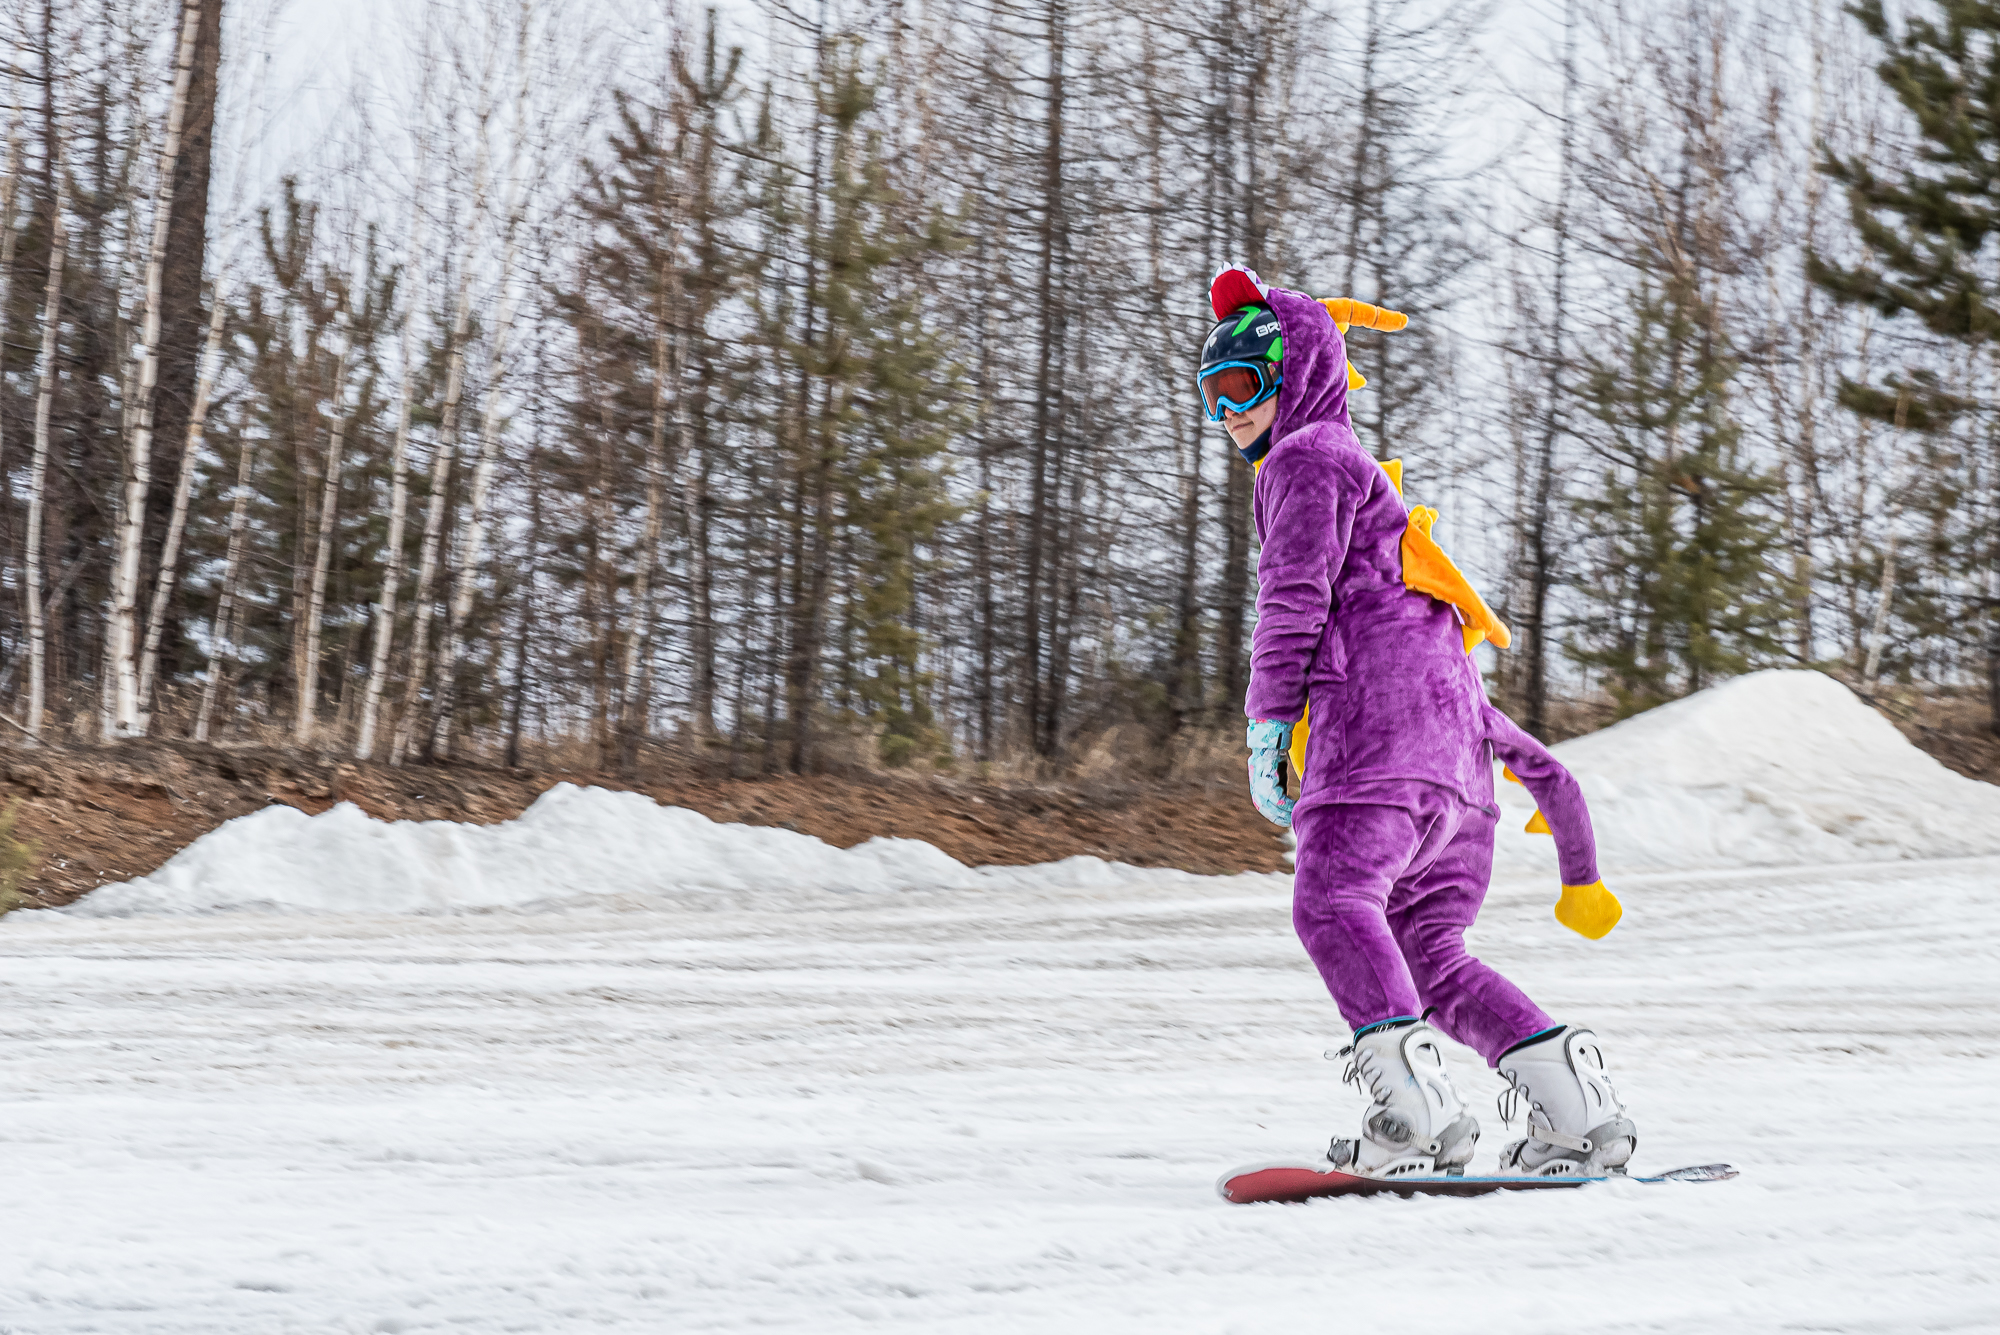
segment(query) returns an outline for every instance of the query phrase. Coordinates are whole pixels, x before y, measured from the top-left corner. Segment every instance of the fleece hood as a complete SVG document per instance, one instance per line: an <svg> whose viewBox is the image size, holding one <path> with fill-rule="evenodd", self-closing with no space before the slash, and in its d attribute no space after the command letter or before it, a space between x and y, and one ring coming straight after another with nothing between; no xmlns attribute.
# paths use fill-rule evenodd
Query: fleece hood
<svg viewBox="0 0 2000 1335"><path fill-rule="evenodd" d="M1347 359L1343 338L1326 306L1305 294L1270 287L1264 299L1280 322L1284 349L1281 364L1283 379L1277 394L1278 409L1270 435L1273 444L1303 428L1322 422L1352 432L1348 403Z"/></svg>

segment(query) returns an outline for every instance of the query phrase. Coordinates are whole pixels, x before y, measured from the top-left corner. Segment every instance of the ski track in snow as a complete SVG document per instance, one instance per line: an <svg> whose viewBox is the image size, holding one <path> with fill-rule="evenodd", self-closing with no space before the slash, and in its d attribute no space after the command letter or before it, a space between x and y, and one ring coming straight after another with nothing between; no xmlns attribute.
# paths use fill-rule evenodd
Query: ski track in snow
<svg viewBox="0 0 2000 1335"><path fill-rule="evenodd" d="M1743 1177L1701 1187L1616 1184L1537 1196L1234 1207L1213 1194L1221 1171L1259 1160L1312 1158L1361 1106L1322 1055L1344 1032L1291 931L1285 877L903 892L617 896L561 907L436 916L231 914L120 919L15 914L1 923L0 1332L1192 1331L1686 1332L2000 1330L2000 1178L1990 1125L2000 1081L2000 858L1624 877L1625 923L1605 942L1583 942L1549 919L1553 886L1510 879L1496 888L1474 943L1559 1016L1597 1027L1641 1132L1638 1169L1730 1160ZM1475 1172L1498 1150L1497 1079L1460 1048L1452 1066L1486 1128Z"/></svg>

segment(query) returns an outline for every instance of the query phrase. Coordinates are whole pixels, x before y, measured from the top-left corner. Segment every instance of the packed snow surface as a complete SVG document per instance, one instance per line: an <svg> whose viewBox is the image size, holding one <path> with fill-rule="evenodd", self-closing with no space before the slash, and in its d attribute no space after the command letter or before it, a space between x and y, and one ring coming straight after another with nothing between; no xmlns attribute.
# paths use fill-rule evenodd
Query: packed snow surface
<svg viewBox="0 0 2000 1335"><path fill-rule="evenodd" d="M1320 1332L1992 1331L2000 1328L2000 1170L1983 1131L2000 1091L2000 856L1921 859L1891 840L1839 838L1819 866L1702 866L1726 853L1689 836L1690 866L1622 876L1626 921L1604 942L1585 942L1552 922L1549 875L1503 876L1474 932L1475 946L1560 1017L1596 1027L1640 1131L1639 1170L1730 1160L1742 1177L1700 1186L1616 1183L1548 1195L1239 1207L1214 1196L1215 1177L1244 1163L1313 1157L1361 1108L1322 1053L1344 1042L1339 1021L1290 930L1287 877L1206 878L1093 863L980 871L886 840L843 853L787 832L723 827L626 799L569 790L491 832L266 813L217 832L157 877L122 888L121 916L18 912L0 920L0 1331L10 1335L264 1335L268 1332ZM1676 774L1771 795L1776 780L1734 751L1732 726L1691 708L1684 771L1670 735L1625 724L1626 756L1650 756L1662 798L1625 797L1639 780L1605 761L1623 801L1668 800ZM1789 819L1847 781L1823 770L1744 813L1739 849L1801 848ZM1499 1084L1469 1051L1451 1050L1453 1072L1485 1127L1477 1172L1506 1137L1491 1103ZM1974 798L1908 764L1890 773L1956 802L1962 825L1986 819ZM1896 755L1862 729L1838 755Z"/></svg>

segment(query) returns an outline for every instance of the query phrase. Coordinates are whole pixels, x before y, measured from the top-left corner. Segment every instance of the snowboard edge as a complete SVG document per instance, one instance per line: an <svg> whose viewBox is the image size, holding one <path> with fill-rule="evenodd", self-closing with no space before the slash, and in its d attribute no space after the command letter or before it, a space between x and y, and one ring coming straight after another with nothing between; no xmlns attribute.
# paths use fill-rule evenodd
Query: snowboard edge
<svg viewBox="0 0 2000 1335"><path fill-rule="evenodd" d="M1469 1197L1497 1192L1573 1188L1617 1179L1650 1185L1668 1182L1722 1181L1737 1177L1737 1171L1729 1164L1690 1165L1649 1176L1590 1177L1468 1176L1413 1176L1397 1178L1373 1178L1344 1172L1328 1164L1268 1163L1235 1170L1216 1181L1217 1194L1233 1204L1294 1203L1327 1197L1384 1195Z"/></svg>

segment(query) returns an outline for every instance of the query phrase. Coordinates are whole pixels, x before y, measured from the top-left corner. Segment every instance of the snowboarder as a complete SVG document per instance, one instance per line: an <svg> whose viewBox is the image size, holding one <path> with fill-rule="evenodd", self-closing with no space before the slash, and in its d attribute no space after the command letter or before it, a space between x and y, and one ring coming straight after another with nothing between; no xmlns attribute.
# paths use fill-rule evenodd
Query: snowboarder
<svg viewBox="0 0 2000 1335"><path fill-rule="evenodd" d="M1297 836L1294 926L1353 1034L1347 1078L1370 1096L1359 1137L1333 1140L1333 1165L1366 1175L1463 1174L1480 1131L1444 1068L1437 1030L1479 1052L1508 1082L1502 1120L1524 1108L1527 1134L1501 1151L1501 1172L1549 1175L1622 1173L1637 1141L1591 1031L1557 1023L1505 977L1467 953L1463 940L1488 890L1497 815L1492 764L1496 756L1539 803L1531 828L1554 834L1563 882L1557 920L1593 940L1611 931L1622 911L1598 875L1590 820L1577 783L1546 749L1488 702L1470 649L1484 637L1505 646L1508 632L1429 534L1437 512L1403 503L1400 462L1379 463L1357 443L1346 404L1349 388L1363 383L1348 365L1343 334L1350 323L1397 329L1403 317L1344 300L1326 302L1263 284L1252 270L1232 266L1210 288L1217 323L1204 343L1198 380L1205 408L1256 470L1253 512L1262 547L1247 705L1252 797L1262 813ZM1296 800L1286 795L1286 763L1299 780Z"/></svg>

